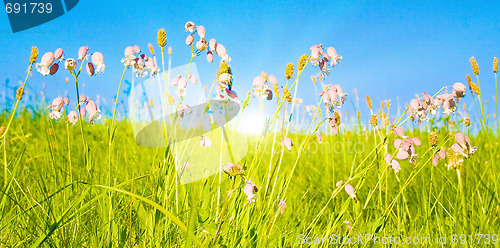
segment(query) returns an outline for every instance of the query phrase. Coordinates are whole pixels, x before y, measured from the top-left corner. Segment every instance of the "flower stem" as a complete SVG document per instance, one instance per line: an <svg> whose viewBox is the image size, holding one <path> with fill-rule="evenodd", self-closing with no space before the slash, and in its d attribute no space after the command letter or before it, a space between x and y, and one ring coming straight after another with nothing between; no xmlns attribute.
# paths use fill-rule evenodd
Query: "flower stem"
<svg viewBox="0 0 500 248"><path fill-rule="evenodd" d="M478 98L480 102L481 110L482 113L484 126L485 132L487 131L487 127L485 115L484 111L483 102L481 97L481 93L480 95L479 93ZM476 76L478 83L478 87L480 88L479 78L477 74Z"/></svg>
<svg viewBox="0 0 500 248"><path fill-rule="evenodd" d="M498 89L497 78L497 74L495 71L495 93L496 109L497 126L497 136L500 136L500 125L499 118L498 95Z"/></svg>

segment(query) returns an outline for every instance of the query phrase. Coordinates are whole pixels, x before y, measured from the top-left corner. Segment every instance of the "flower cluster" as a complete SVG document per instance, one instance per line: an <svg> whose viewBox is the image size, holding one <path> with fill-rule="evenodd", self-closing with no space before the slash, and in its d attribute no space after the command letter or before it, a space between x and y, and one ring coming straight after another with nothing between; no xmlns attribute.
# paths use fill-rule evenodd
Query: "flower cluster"
<svg viewBox="0 0 500 248"><path fill-rule="evenodd" d="M252 90L253 88L252 94L253 96L258 98L261 100L265 99L270 100L272 100L273 94L272 90L271 90L269 85L267 82L267 78L265 78L261 75L258 76L253 79L253 83Z"/></svg>
<svg viewBox="0 0 500 248"><path fill-rule="evenodd" d="M96 103L92 100L84 95L80 95L80 102L77 107L77 109L80 108L80 117L83 118L88 115L89 122L93 123L98 120L102 117ZM48 107L46 108L51 110L49 117L56 120L60 119L62 116L62 112L64 105L69 105L70 101L67 97L61 98L63 97L56 97ZM79 119L79 115L77 113L75 109L67 114L68 121L74 125Z"/></svg>
<svg viewBox="0 0 500 248"><path fill-rule="evenodd" d="M330 73L330 69L328 69L328 64L330 61L331 68L335 67L335 65L341 62L342 58L343 57L338 55L336 50L334 47L330 47L326 48L326 53L322 47L322 43L318 45L313 45L310 49L311 53L310 58L312 65L317 66L321 69L322 74L326 75Z"/></svg>
<svg viewBox="0 0 500 248"><path fill-rule="evenodd" d="M131 46L125 48L124 53L125 58L120 61L127 67L132 66L134 69L134 71L138 77L143 77L148 75L148 71L152 77L158 73L160 69L156 65L155 59L147 56L145 54L141 54L141 50L139 46L135 45ZM135 55L138 54L138 56Z"/></svg>
<svg viewBox="0 0 500 248"><path fill-rule="evenodd" d="M337 135L339 131L339 127L341 123L340 118L340 116L338 112L336 110L334 113L334 117L332 118L333 117L328 118L330 127L331 127L333 134Z"/></svg>
<svg viewBox="0 0 500 248"><path fill-rule="evenodd" d="M197 53L194 55L198 55L203 51L207 50L206 57L208 62L213 62L213 53L215 53L221 58L221 62L226 62L226 63L231 61L231 59L228 55L226 49L222 44L218 44L215 39L211 39L207 42L206 38L205 40L206 31L205 27L201 25L196 26L194 22L189 21L185 25L185 30L189 33L186 39L186 45L192 45L194 41L194 36L197 32L199 39L196 44Z"/></svg>
<svg viewBox="0 0 500 248"><path fill-rule="evenodd" d="M76 69L77 63L83 61L81 60L87 59L89 55L87 55L89 48L86 46L81 46L78 52L78 61L72 58L65 58L63 49L59 48L53 53L49 52L45 53L42 57L41 62L36 64L37 71L45 76L49 75L54 75L58 71L60 62L64 62L65 69L72 71ZM91 62L88 62L86 66L87 73L91 76L98 74L104 71L105 67L103 55L99 52L95 52L90 55L91 58ZM58 60L56 63L56 59Z"/></svg>
<svg viewBox="0 0 500 248"><path fill-rule="evenodd" d="M442 106L444 115L448 115L456 111L456 107L457 103L461 98L465 96L466 86L463 84L458 82L453 85L452 93L445 93L438 95L434 98L426 93L422 93L422 100L419 98L415 98L410 101L408 108L408 113L412 120L417 119L419 123L423 121L429 120L428 114L436 114L438 109Z"/></svg>
<svg viewBox="0 0 500 248"><path fill-rule="evenodd" d="M318 94L321 96L326 108L331 112L334 110L335 106L340 107L344 102L347 98L347 93L343 93L342 88L338 85L329 85L324 88L324 91L323 91Z"/></svg>
<svg viewBox="0 0 500 248"><path fill-rule="evenodd" d="M176 92L176 94L180 97L184 97L186 93L186 89L188 82L189 81L196 85L197 81L197 77L194 75L190 74L189 73L187 78L186 78L180 75L178 75L172 79L171 84L172 86L177 87Z"/></svg>
<svg viewBox="0 0 500 248"><path fill-rule="evenodd" d="M254 193L258 192L258 189L255 184L251 179L248 179L248 180L243 190L244 192L247 196L247 202L249 203L256 202L254 201L258 198L256 194Z"/></svg>
<svg viewBox="0 0 500 248"><path fill-rule="evenodd" d="M398 151L396 157L397 159L401 161L405 160L410 159L410 163L412 163L416 161L417 157L415 146L417 147L421 146L421 144L420 140L416 137L410 138L412 137L405 136L404 131L401 127L396 127L393 131L395 135L399 136L402 139L395 139L394 143L394 147L399 150ZM390 165L393 166L392 158L388 158L386 154L386 160L390 161Z"/></svg>

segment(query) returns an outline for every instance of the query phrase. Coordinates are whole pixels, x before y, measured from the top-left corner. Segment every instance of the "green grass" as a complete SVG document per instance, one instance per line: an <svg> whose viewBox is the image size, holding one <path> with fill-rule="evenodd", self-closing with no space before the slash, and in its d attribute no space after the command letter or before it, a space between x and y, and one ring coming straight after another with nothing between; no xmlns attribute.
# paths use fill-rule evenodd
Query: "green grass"
<svg viewBox="0 0 500 248"><path fill-rule="evenodd" d="M397 175L385 164L384 155L395 151L392 144L395 136L385 128L375 137L373 131L356 128L350 131L342 130L338 136L324 136L321 145L314 135L290 135L295 144L291 152L285 150L278 170L280 154L283 150L279 143L281 136L277 135L273 158L271 150L274 135L268 134L257 151L254 138L249 140L249 154L239 163L245 167L247 176L253 180L259 189L257 202L249 204L242 190L246 181L240 176L233 180L223 173L186 185L179 185L176 179L175 167L166 148L149 148L137 146L130 124L125 121L118 122L113 144L108 146L107 124L83 124L88 151L84 151L78 124L68 129L64 121L54 122L45 114L32 115L27 111L21 111L14 120L2 146L2 178L0 198L0 247L181 247L185 246L226 247L299 247L300 234L310 237L329 237L333 234L348 236L375 234L379 237L431 237L432 246L437 246L435 238L447 235L447 248L452 242L452 234L474 235L472 247L492 247L495 239L492 235L488 246L484 236L477 246L479 234L499 235L500 145L497 136L483 132L471 138L472 145L478 147L477 152L464 162L461 172L463 190L461 194L456 170L448 170L442 159L437 167L432 165L431 158L437 148L429 145L427 132L406 130L407 135L419 137L423 145L417 148L418 159L416 163L401 162L401 170ZM442 128L438 131L439 147L454 144L453 136L457 130ZM357 202L350 198L342 188L334 185L340 180L355 187ZM283 198L287 205L283 214L279 213L278 205ZM110 156L111 184L108 184L108 153ZM4 114L0 118L1 123L5 123L9 117ZM368 242L367 247L382 246ZM228 192L232 187L235 191L228 197ZM343 222L349 220L352 230Z"/></svg>

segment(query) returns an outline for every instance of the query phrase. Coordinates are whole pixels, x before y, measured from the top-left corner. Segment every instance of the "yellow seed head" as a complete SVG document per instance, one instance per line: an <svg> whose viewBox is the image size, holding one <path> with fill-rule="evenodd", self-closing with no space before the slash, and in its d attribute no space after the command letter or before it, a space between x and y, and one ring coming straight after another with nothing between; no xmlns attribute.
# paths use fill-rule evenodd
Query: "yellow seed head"
<svg viewBox="0 0 500 248"><path fill-rule="evenodd" d="M294 65L292 63L288 63L285 70L285 78L288 80L293 77L294 71Z"/></svg>
<svg viewBox="0 0 500 248"><path fill-rule="evenodd" d="M49 128L48 130L48 134L51 136L54 135L54 131L53 128Z"/></svg>
<svg viewBox="0 0 500 248"><path fill-rule="evenodd" d="M385 102L381 101L381 108L382 110L385 106L384 107L384 103Z"/></svg>
<svg viewBox="0 0 500 248"><path fill-rule="evenodd" d="M4 126L0 126L0 136L4 134L6 129Z"/></svg>
<svg viewBox="0 0 500 248"><path fill-rule="evenodd" d="M370 110L372 109L372 103L371 99L367 94L366 98L367 104Z"/></svg>
<svg viewBox="0 0 500 248"><path fill-rule="evenodd" d="M311 81L312 79L313 84L316 84L316 77L315 76L311 76Z"/></svg>
<svg viewBox="0 0 500 248"><path fill-rule="evenodd" d="M309 57L307 54L303 54L299 59L298 64L298 70L301 71L302 71L302 70L305 66L308 61Z"/></svg>
<svg viewBox="0 0 500 248"><path fill-rule="evenodd" d="M149 106L152 107L153 107L153 100L151 97L149 100Z"/></svg>
<svg viewBox="0 0 500 248"><path fill-rule="evenodd" d="M361 116L361 112L359 110L357 113L358 122L359 121Z"/></svg>
<svg viewBox="0 0 500 248"><path fill-rule="evenodd" d="M471 81L471 86L470 86L472 91L477 94L480 95L481 93L479 86L475 84L475 83Z"/></svg>
<svg viewBox="0 0 500 248"><path fill-rule="evenodd" d="M155 52L152 44L150 42L148 45L150 51L152 55L155 55Z"/></svg>
<svg viewBox="0 0 500 248"><path fill-rule="evenodd" d="M290 93L288 89L285 87L284 89L283 87L283 92L285 100L290 104L292 102L292 98Z"/></svg>
<svg viewBox="0 0 500 248"><path fill-rule="evenodd" d="M340 120L340 116L338 112L336 110L334 113L335 124L336 126L340 126L341 122Z"/></svg>
<svg viewBox="0 0 500 248"><path fill-rule="evenodd" d="M498 72L498 58L494 57L493 66L493 72L496 73Z"/></svg>
<svg viewBox="0 0 500 248"><path fill-rule="evenodd" d="M168 54L171 55L172 53L172 49L170 46L168 49Z"/></svg>
<svg viewBox="0 0 500 248"><path fill-rule="evenodd" d="M378 124L378 119L376 114L372 114L374 115L371 115L370 121L370 125L373 127L376 127Z"/></svg>
<svg viewBox="0 0 500 248"><path fill-rule="evenodd" d="M167 43L166 38L166 34L164 29L160 29L158 32L157 39L158 44L162 49L163 52L163 48L166 44Z"/></svg>
<svg viewBox="0 0 500 248"><path fill-rule="evenodd" d="M391 104L391 100L386 100L386 105L388 109L390 108Z"/></svg>
<svg viewBox="0 0 500 248"><path fill-rule="evenodd" d="M477 62L473 56L472 58L471 56L470 61L472 68L474 74L478 75L479 73L479 68Z"/></svg>
<svg viewBox="0 0 500 248"><path fill-rule="evenodd" d="M30 56L30 63L33 64L37 59L38 55L38 51L37 47L33 46L32 49Z"/></svg>
<svg viewBox="0 0 500 248"><path fill-rule="evenodd" d="M16 98L19 102L21 100L24 94L24 88L21 86L17 89L16 94Z"/></svg>
<svg viewBox="0 0 500 248"><path fill-rule="evenodd" d="M436 146L438 143L438 136L436 132L434 131L430 133L429 138L429 142L431 145L432 146Z"/></svg>

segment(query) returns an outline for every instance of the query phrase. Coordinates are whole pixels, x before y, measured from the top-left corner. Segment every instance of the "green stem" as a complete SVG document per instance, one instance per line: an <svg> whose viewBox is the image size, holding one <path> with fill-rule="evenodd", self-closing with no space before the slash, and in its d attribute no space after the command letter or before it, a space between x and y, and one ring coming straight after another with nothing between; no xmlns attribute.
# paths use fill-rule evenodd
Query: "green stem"
<svg viewBox="0 0 500 248"><path fill-rule="evenodd" d="M498 95L498 89L497 78L497 74L495 71L495 93L496 109L497 126L497 136L500 136L500 125L499 118Z"/></svg>
<svg viewBox="0 0 500 248"><path fill-rule="evenodd" d="M484 126L485 132L487 131L487 127L485 115L484 111L483 102L481 97L481 93L480 95L479 93L478 98L480 102L481 110L482 113ZM476 76L478 83L478 87L480 88L479 78L477 74Z"/></svg>
<svg viewBox="0 0 500 248"><path fill-rule="evenodd" d="M121 79L117 93L115 101L115 103L112 119L112 123L110 124L114 125L115 116L116 112L117 106L118 101L121 88L125 73L127 69L127 67L125 67L123 71ZM111 143L111 139L110 137L110 141Z"/></svg>

